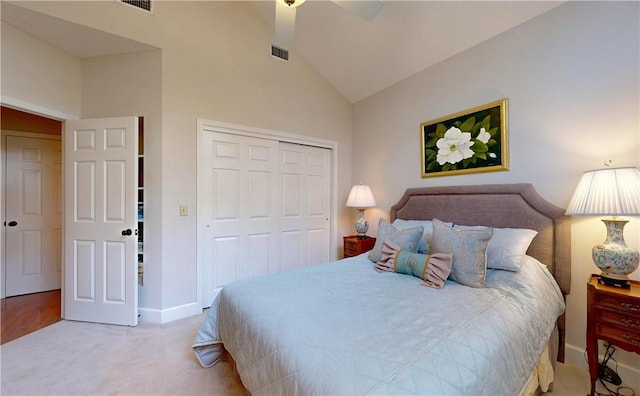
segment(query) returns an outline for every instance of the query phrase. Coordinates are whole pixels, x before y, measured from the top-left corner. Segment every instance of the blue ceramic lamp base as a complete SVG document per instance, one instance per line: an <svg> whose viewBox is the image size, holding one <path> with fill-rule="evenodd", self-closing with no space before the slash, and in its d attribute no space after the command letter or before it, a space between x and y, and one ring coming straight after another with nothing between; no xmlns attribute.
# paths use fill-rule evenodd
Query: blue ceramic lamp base
<svg viewBox="0 0 640 396"><path fill-rule="evenodd" d="M600 283L621 288L630 288L630 284L628 276L638 268L639 264L639 255L638 251L626 245L623 236L623 231L624 227L628 221L616 218L602 219L605 224L607 231L607 236L605 241L601 244L594 246L592 250L592 258L597 267L602 271L600 278Z"/></svg>
<svg viewBox="0 0 640 396"><path fill-rule="evenodd" d="M359 216L355 223L355 229L359 238L364 239L368 230L369 226L368 222L364 217L364 208L358 208L359 214Z"/></svg>

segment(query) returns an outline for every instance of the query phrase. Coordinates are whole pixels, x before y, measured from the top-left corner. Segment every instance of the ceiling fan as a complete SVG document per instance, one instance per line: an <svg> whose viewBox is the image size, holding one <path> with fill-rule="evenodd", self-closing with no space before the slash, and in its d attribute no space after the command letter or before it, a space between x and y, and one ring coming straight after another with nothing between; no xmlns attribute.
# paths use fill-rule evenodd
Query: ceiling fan
<svg viewBox="0 0 640 396"><path fill-rule="evenodd" d="M276 29L275 40L276 44L283 45L290 44L293 40L294 36L296 12L296 8L306 1L304 0L276 0L275 5L276 10L275 17L275 31ZM332 2L351 12L355 15L367 21L373 20L382 7L383 0L332 0Z"/></svg>

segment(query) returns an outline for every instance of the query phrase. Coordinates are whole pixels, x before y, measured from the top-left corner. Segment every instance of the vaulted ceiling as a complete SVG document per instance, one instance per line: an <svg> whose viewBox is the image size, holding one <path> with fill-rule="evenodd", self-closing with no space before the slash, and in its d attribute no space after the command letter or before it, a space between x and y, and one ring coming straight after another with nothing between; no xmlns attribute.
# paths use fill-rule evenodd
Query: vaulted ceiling
<svg viewBox="0 0 640 396"><path fill-rule="evenodd" d="M353 103L365 98L401 80L531 19L563 3L556 1L408 1L386 0L377 16L368 23L328 0L308 0L297 9L294 41L288 46L304 58L349 101ZM86 57L147 49L146 45L27 10L2 1L2 19L79 57ZM253 1L249 4L270 26L274 26L275 1Z"/></svg>
<svg viewBox="0 0 640 396"><path fill-rule="evenodd" d="M563 2L533 1L403 1L385 0L379 14L370 22L361 19L329 1L308 1L298 7L296 15L295 36L292 46L350 101L355 102L503 32L516 26L557 6ZM258 1L251 4L270 25L274 26L274 1Z"/></svg>

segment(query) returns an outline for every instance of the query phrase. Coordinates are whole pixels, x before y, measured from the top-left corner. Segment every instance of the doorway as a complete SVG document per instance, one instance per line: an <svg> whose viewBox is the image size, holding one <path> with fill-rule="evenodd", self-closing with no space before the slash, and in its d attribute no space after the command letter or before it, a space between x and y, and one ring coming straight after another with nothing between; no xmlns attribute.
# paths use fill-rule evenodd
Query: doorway
<svg viewBox="0 0 640 396"><path fill-rule="evenodd" d="M5 277L5 296L9 297L60 289L62 272L61 263L61 247L62 185L61 174L62 170L61 143L58 136L17 132L3 130L5 149L4 197Z"/></svg>
<svg viewBox="0 0 640 396"><path fill-rule="evenodd" d="M10 315L13 323L20 323L20 316L26 316L30 312L41 310L48 312L52 318L47 320L48 325L60 319L60 309L61 303L60 290L61 276L60 267L62 258L60 248L61 244L59 231L34 232L16 249L15 243L7 232L7 227L33 222L39 216L27 216L17 220L7 218L7 204L16 199L15 191L10 191L7 187L9 183L6 165L7 155L6 147L8 134L13 145L31 142L45 142L44 149L49 151L48 156L59 156L63 122L2 106L0 116L3 133L3 155L2 190L3 227L2 232L2 298L3 316ZM36 204L32 189L39 177L37 169L21 176L19 183L28 182L19 189L28 192L22 204L36 205L37 209L30 212L44 211L47 217L47 228L60 230L61 214L56 208L56 184L60 187L60 175L56 176L50 173L49 178L55 179L47 184L46 191L36 192L44 196L43 205ZM47 264L36 260L34 266L16 264L16 260L26 262L34 244L45 249ZM7 271L17 270L23 284L16 289L15 274L7 277ZM47 280L38 279L38 273L43 271L42 264L48 276ZM53 162L60 162L49 157L49 162L44 168L56 167ZM18 332L29 332L37 329L30 330L20 324ZM28 154L39 155L36 151L25 150ZM20 310L11 310L7 308L20 306ZM25 295L22 297L8 297L15 295ZM6 287L11 279L11 287ZM49 142L54 142L52 148ZM51 150L58 152L51 154Z"/></svg>

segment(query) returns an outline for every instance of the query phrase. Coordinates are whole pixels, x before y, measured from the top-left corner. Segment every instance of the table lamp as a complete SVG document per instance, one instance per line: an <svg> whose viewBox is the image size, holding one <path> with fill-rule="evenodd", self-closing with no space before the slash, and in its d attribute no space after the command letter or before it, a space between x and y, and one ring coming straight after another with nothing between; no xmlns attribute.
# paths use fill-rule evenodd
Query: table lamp
<svg viewBox="0 0 640 396"><path fill-rule="evenodd" d="M368 223L364 216L364 209L368 207L372 207L376 205L372 192L368 185L359 184L353 186L348 197L346 205L348 207L353 207L357 208L359 212L359 216L355 223L355 228L359 238L365 238L368 230Z"/></svg>
<svg viewBox="0 0 640 396"><path fill-rule="evenodd" d="M603 219L608 234L604 242L593 247L592 252L592 258L595 264L601 271L600 280L603 284L625 288L630 288L628 275L635 271L639 264L639 255L638 251L626 245L623 236L623 230L628 220L616 217L620 215L636 216L640 215L640 171L636 168L629 167L613 168L607 168L588 171L584 173L570 201L566 214L573 215L592 216L596 215L611 216Z"/></svg>

